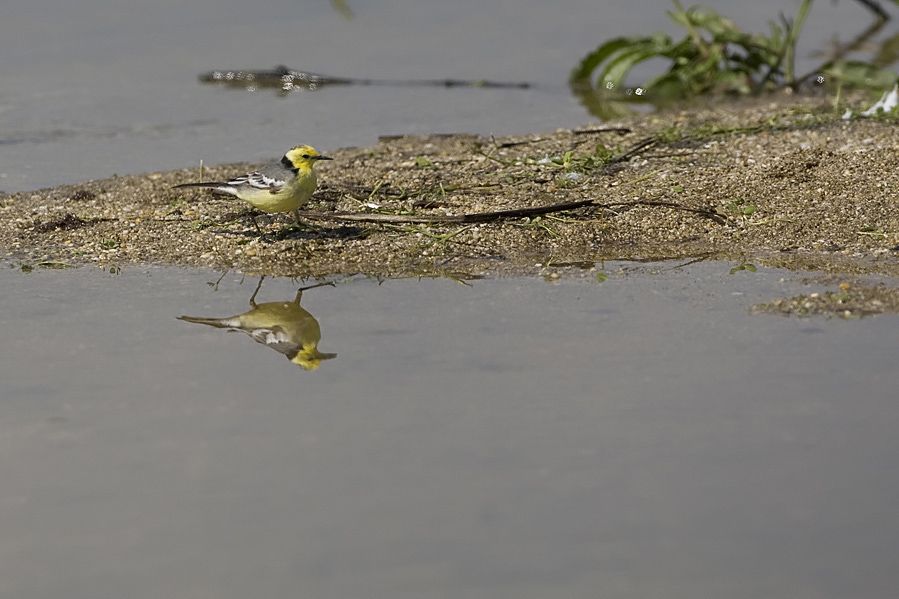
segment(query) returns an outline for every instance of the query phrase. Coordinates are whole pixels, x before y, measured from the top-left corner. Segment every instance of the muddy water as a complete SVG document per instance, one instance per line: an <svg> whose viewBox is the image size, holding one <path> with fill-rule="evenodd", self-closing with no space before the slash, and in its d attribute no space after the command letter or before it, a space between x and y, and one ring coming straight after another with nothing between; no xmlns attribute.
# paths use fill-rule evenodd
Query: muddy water
<svg viewBox="0 0 899 599"><path fill-rule="evenodd" d="M899 403L895 351L899 320L887 316L851 322L750 316L751 303L816 288L783 271L729 272L729 264L637 265L605 264L609 279L599 284L591 273L549 284L541 279L388 281L352 280L306 291L293 314L321 352L338 354L308 371L245 334L177 320L178 315L225 316L247 312L257 279L210 272L131 268L116 276L93 269L23 272L0 269L4 309L0 317L0 596L20 599L120 597L519 597L732 597L883 598L896 588ZM290 304L302 282L265 280L255 300Z"/></svg>

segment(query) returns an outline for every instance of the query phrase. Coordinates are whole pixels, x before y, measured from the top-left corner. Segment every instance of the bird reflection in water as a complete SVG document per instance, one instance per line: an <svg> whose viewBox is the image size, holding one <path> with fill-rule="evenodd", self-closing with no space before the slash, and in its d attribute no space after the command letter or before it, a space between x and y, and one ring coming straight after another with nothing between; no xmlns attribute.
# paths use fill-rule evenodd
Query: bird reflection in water
<svg viewBox="0 0 899 599"><path fill-rule="evenodd" d="M256 303L255 299L260 290L265 277L261 277L249 301L251 309L241 314L225 318L182 316L177 318L184 321L244 332L257 342L265 345L286 356L290 361L306 370L316 370L322 361L335 358L337 353L323 353L318 351L321 334L319 322L306 310L300 304L303 292L310 289L333 284L329 283L317 284L299 289L292 301Z"/></svg>

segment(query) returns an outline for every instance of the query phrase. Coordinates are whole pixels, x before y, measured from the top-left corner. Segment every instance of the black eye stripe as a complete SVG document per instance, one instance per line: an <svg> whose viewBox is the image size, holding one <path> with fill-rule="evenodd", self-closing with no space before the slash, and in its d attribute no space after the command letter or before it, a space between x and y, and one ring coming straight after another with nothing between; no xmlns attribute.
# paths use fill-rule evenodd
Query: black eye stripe
<svg viewBox="0 0 899 599"><path fill-rule="evenodd" d="M291 160L286 155L282 157L281 162L285 167L290 168L294 168L294 166Z"/></svg>

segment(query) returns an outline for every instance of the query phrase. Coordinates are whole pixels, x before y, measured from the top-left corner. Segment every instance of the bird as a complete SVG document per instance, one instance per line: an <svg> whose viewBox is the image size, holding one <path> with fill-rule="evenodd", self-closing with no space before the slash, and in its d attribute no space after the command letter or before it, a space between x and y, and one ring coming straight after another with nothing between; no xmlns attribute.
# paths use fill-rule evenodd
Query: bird
<svg viewBox="0 0 899 599"><path fill-rule="evenodd" d="M195 188L208 188L217 194L237 197L264 213L278 213L293 212L296 222L300 223L299 208L308 202L316 189L317 181L314 165L319 160L332 160L332 158L321 154L312 146L298 145L288 150L280 160L274 160L265 164L258 169L226 181L193 182L176 185L172 189ZM254 216L251 215L256 228L261 232Z"/></svg>
<svg viewBox="0 0 899 599"><path fill-rule="evenodd" d="M224 318L189 316L179 316L178 320L244 332L254 340L284 355L294 364L308 371L318 369L322 361L336 358L337 354L320 352L317 347L321 339L320 323L306 310L300 304L304 291L331 283L323 283L299 289L293 301L256 303L255 299L265 277L262 276L250 300L251 310L234 316Z"/></svg>

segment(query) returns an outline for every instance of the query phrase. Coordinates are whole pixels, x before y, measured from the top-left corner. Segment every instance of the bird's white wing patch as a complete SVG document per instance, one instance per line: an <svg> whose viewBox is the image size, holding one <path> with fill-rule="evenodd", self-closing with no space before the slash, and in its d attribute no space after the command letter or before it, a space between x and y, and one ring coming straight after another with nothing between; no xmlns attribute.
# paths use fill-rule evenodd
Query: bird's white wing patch
<svg viewBox="0 0 899 599"><path fill-rule="evenodd" d="M257 189L270 191L274 193L279 191L285 186L286 181L276 178L270 177L258 171L255 171L236 178L228 182L229 185L236 187L245 185Z"/></svg>
<svg viewBox="0 0 899 599"><path fill-rule="evenodd" d="M294 354L299 349L299 345L291 341L281 327L275 326L270 329L264 328L254 329L250 331L245 331L257 342L263 344L285 355Z"/></svg>

